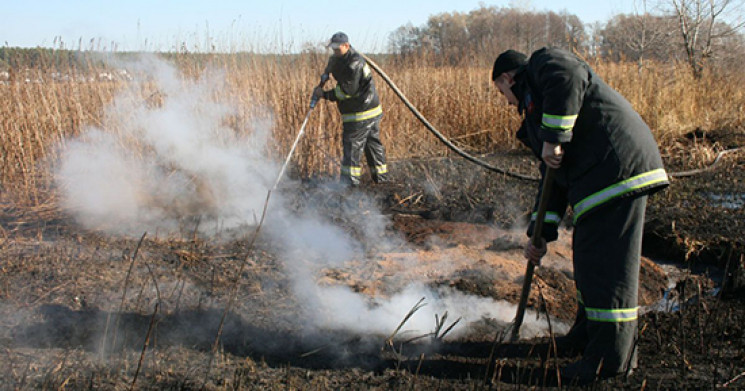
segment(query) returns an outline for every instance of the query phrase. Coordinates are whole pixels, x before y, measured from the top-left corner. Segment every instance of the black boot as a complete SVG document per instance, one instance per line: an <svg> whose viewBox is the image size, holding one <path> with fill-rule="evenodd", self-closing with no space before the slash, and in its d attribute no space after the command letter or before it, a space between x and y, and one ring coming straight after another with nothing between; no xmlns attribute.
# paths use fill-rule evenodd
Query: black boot
<svg viewBox="0 0 745 391"><path fill-rule="evenodd" d="M373 177L373 181L377 184L382 184L389 183L389 179L388 174L374 174Z"/></svg>
<svg viewBox="0 0 745 391"><path fill-rule="evenodd" d="M576 316L574 323L566 335L557 337L555 339L556 347L558 352L557 355L564 357L568 357L580 355L583 353L588 343L587 321L584 309L580 307Z"/></svg>
<svg viewBox="0 0 745 391"><path fill-rule="evenodd" d="M562 385L579 386L586 385L598 380L611 378L623 375L630 375L634 372L631 368L626 371L621 372L604 370L602 360L599 361L595 360L591 361L583 358L578 361L568 365L560 370Z"/></svg>

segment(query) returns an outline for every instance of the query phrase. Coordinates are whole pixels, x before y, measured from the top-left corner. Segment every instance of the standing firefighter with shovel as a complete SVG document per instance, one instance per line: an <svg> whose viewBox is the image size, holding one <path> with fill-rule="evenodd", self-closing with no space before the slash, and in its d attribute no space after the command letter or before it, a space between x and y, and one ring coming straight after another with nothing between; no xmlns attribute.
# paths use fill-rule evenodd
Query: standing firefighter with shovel
<svg viewBox="0 0 745 391"><path fill-rule="evenodd" d="M669 185L656 142L648 127L627 100L601 80L586 63L567 51L544 47L529 57L511 49L499 55L494 64L492 80L511 105L515 106L525 118L516 136L543 161L541 169L546 186L539 187L538 201L546 189L552 189L544 203L545 213L540 238L527 244L525 251L530 273L546 253L546 243L556 239L558 226L569 204L573 212L573 263L578 302L578 310L575 321L567 335L557 339L557 347L577 349L583 352L582 359L561 369L561 378L568 384L583 384L629 372L637 366L635 347L638 311L637 303L642 236L647 196ZM527 232L531 236L535 225L535 213Z"/></svg>
<svg viewBox="0 0 745 391"><path fill-rule="evenodd" d="M384 147L380 139L380 123L383 113L370 68L363 57L351 47L348 37L344 32L336 32L327 45L334 51L321 78L322 82L313 92L313 99L317 100L321 98L336 102L342 118L343 126L343 154L340 181L346 185L359 186L362 171L362 157L364 152L374 181L378 183L386 182L388 173ZM334 89L325 92L322 86L331 74L338 83Z"/></svg>

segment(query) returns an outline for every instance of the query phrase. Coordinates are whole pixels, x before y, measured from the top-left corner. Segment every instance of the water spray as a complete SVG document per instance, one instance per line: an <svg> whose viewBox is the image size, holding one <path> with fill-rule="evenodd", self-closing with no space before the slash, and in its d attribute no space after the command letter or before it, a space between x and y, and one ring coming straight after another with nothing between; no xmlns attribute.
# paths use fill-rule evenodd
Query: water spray
<svg viewBox="0 0 745 391"><path fill-rule="evenodd" d="M282 167L281 168L274 184L270 191L272 191L276 189L290 160L293 155L299 141L304 133L305 128L309 119L311 113L315 107L320 98L313 94L310 103L309 108L304 120L291 148L288 154ZM321 75L320 80L318 87L323 87L329 79L329 75L325 73Z"/></svg>
<svg viewBox="0 0 745 391"><path fill-rule="evenodd" d="M267 192L260 220L253 233L246 251L246 254L240 266L239 271L231 289L228 299L228 302L223 312L218 328L213 345L205 374L204 381L201 388L203 389L206 384L212 365L212 363L217 351L227 315L230 311L234 302L243 272L248 262L250 252L253 248L262 226L265 218L272 192L276 189L290 161L303 134L311 114L318 101L315 93L311 98L309 108L300 129L288 154L283 165L280 170L273 185ZM323 74L318 87L322 87L328 80L328 74Z"/></svg>

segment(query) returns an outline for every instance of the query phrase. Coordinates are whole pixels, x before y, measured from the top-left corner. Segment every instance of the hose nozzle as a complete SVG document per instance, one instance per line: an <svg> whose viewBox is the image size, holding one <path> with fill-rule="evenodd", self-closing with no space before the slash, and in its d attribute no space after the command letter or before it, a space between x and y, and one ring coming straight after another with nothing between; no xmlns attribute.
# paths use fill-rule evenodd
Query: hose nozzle
<svg viewBox="0 0 745 391"><path fill-rule="evenodd" d="M329 80L329 74L327 73L323 73L320 78L320 80L319 87L323 87L328 80ZM319 100L319 97L314 94L313 94L311 98L310 107L312 109L314 108Z"/></svg>

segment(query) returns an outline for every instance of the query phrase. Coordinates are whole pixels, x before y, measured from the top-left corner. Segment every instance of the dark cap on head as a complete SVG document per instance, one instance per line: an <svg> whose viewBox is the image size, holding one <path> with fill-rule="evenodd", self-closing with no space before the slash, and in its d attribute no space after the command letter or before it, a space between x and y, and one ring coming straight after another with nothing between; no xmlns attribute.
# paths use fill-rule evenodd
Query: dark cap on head
<svg viewBox="0 0 745 391"><path fill-rule="evenodd" d="M338 48L338 46L344 43L348 43L349 39L347 35L343 32L338 32L334 34L333 34L327 46L330 47L334 48Z"/></svg>
<svg viewBox="0 0 745 391"><path fill-rule="evenodd" d="M492 75L492 82L503 73L516 69L527 64L527 56L524 54L511 49L504 52L498 56L494 64Z"/></svg>

